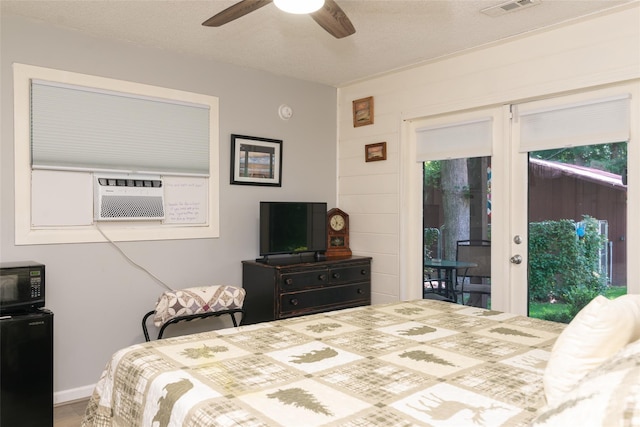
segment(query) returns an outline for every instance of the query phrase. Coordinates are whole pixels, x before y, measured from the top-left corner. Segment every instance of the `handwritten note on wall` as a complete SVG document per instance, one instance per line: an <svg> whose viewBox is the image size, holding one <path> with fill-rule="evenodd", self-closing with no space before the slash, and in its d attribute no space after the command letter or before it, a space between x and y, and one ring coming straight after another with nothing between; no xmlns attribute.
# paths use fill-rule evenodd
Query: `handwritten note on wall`
<svg viewBox="0 0 640 427"><path fill-rule="evenodd" d="M163 177L165 201L165 218L164 223L169 224L206 224L208 216L208 179L199 177L167 177Z"/></svg>

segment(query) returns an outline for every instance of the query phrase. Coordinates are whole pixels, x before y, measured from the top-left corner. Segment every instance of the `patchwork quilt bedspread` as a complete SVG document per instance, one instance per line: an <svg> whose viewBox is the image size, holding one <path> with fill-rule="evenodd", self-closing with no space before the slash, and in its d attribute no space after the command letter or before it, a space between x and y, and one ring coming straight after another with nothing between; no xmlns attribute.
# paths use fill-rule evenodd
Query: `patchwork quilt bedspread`
<svg viewBox="0 0 640 427"><path fill-rule="evenodd" d="M114 354L98 383L88 406L83 427L175 426L196 427L229 426L353 426L526 426L544 404L542 376L552 345L565 325L511 314L431 300L416 301L369 306L172 338L131 346Z"/></svg>

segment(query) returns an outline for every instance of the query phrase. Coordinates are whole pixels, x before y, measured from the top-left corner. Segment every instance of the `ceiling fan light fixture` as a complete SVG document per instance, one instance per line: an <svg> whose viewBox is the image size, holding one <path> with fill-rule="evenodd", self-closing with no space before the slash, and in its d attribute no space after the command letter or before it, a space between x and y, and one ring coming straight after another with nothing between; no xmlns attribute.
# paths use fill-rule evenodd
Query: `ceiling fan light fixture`
<svg viewBox="0 0 640 427"><path fill-rule="evenodd" d="M324 4L324 0L274 0L275 5L281 10L288 13L297 14L306 14L314 12L320 9Z"/></svg>

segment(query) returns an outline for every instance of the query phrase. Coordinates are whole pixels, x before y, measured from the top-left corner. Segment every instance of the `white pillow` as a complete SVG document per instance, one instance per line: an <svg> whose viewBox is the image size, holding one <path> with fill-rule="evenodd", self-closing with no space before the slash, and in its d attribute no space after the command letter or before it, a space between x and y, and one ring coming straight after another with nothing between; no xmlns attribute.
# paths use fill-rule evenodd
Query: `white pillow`
<svg viewBox="0 0 640 427"><path fill-rule="evenodd" d="M640 295L624 295L612 300L599 296L595 298L581 310L560 335L554 345L543 378L545 394L548 404L552 405L563 398L566 393L574 388L577 383L588 373L629 343L637 340L640 336Z"/></svg>
<svg viewBox="0 0 640 427"><path fill-rule="evenodd" d="M640 340L626 346L579 381L578 385L555 403L542 409L530 427L602 426L613 426L640 427L640 361Z"/></svg>

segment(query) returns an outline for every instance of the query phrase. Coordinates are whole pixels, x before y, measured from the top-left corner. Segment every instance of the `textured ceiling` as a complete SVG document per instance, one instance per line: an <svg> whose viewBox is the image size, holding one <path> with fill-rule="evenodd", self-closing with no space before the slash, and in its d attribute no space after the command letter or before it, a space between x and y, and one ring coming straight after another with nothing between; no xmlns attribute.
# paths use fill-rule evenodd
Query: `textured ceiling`
<svg viewBox="0 0 640 427"><path fill-rule="evenodd" d="M0 0L2 14L16 14L64 27L72 28L96 37L114 39L149 47L184 53L338 87L356 81L481 46L538 29L556 25L640 0L540 0L539 4L497 17L489 17L479 10L505 2L501 0L384 0L336 0L356 28L356 34L342 39L334 39L308 16L283 13L271 4L218 28L202 27L201 22L236 2L223 0L80 0L76 1L58 0L33 1L27 0Z"/></svg>

